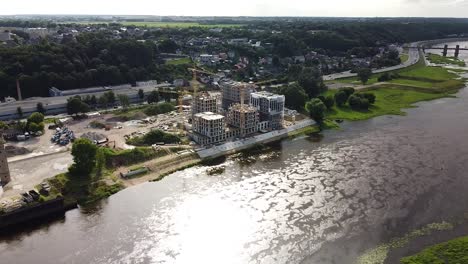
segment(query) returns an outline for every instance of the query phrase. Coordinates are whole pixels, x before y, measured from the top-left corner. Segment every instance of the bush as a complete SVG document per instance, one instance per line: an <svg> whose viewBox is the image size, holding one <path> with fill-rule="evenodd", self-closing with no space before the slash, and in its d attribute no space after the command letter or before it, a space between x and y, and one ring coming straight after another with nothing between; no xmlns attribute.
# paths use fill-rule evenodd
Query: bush
<svg viewBox="0 0 468 264"><path fill-rule="evenodd" d="M351 87L343 87L345 88L341 88L340 90L345 92L346 93L348 97L352 95L353 93L354 95L355 89Z"/></svg>
<svg viewBox="0 0 468 264"><path fill-rule="evenodd" d="M176 135L164 132L160 130L153 130L140 137L135 137L128 140L127 139L127 143L132 145L141 146L147 145L147 146L158 143L158 142L171 143L177 143L181 141L180 137Z"/></svg>
<svg viewBox="0 0 468 264"><path fill-rule="evenodd" d="M359 110L368 110L368 109L370 105L370 100L366 98L366 94L353 94L348 100L349 105L352 109ZM375 96L372 94L368 94L368 97L372 97L375 102Z"/></svg>
<svg viewBox="0 0 468 264"><path fill-rule="evenodd" d="M389 73L387 73L389 72L385 73L379 76L377 80L379 81L377 82L383 82L391 80L391 77Z"/></svg>
<svg viewBox="0 0 468 264"><path fill-rule="evenodd" d="M91 121L89 124L90 127L95 128L102 129L106 127L106 125L98 121L94 120L95 121Z"/></svg>
<svg viewBox="0 0 468 264"><path fill-rule="evenodd" d="M376 96L372 93L359 93L358 95L363 98L367 99L370 104L374 104L375 102Z"/></svg>
<svg viewBox="0 0 468 264"><path fill-rule="evenodd" d="M326 109L330 109L334 106L335 100L333 96L330 95L324 98L326 99L323 101L325 105L328 108Z"/></svg>
<svg viewBox="0 0 468 264"><path fill-rule="evenodd" d="M334 96L335 101L338 106L342 106L347 102L350 95L354 93L354 89L352 88L342 88L344 89L340 89Z"/></svg>
<svg viewBox="0 0 468 264"><path fill-rule="evenodd" d="M166 103L155 104L157 105L152 105L148 107L144 110L144 113L147 115L155 115L167 113L172 111L176 109L175 108L173 104L165 102Z"/></svg>
<svg viewBox="0 0 468 264"><path fill-rule="evenodd" d="M29 122L38 124L44 121L44 115L40 113L36 112L32 113L28 118L27 121Z"/></svg>
<svg viewBox="0 0 468 264"><path fill-rule="evenodd" d="M126 165L129 165L142 162L153 159L166 154L165 150L155 151L153 148L137 147L136 148L127 150L117 151L107 148L101 148L105 158L105 162L106 166L111 167Z"/></svg>

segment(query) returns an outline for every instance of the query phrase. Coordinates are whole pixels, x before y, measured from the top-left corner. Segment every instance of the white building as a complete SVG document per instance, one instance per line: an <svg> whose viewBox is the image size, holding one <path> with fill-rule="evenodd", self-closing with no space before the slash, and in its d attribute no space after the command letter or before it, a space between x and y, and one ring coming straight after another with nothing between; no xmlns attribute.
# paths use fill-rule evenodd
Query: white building
<svg viewBox="0 0 468 264"><path fill-rule="evenodd" d="M283 128L285 98L284 95L273 94L273 93L262 91L260 92L250 93L250 104L257 109L260 115L260 121L269 121L269 129L274 130Z"/></svg>
<svg viewBox="0 0 468 264"><path fill-rule="evenodd" d="M204 112L202 113L198 113L194 115L192 123L192 137L194 141L201 145L209 145L219 143L225 141L225 122L224 124L225 116L210 112Z"/></svg>

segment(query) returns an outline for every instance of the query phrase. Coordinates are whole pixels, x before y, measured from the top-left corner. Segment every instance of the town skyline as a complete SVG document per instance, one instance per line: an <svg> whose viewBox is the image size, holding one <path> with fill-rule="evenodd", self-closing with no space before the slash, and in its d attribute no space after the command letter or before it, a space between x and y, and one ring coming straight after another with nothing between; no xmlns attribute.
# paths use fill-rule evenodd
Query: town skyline
<svg viewBox="0 0 468 264"><path fill-rule="evenodd" d="M332 0L324 2L297 0L292 4L290 2L257 0L250 1L240 0L228 8L223 4L213 0L185 1L157 3L149 0L142 0L136 5L129 5L121 0L113 1L111 6L109 1L100 1L82 0L79 5L70 5L70 3L57 2L52 0L46 0L41 2L26 0L27 1L3 3L0 15L145 15L168 16L210 16L214 17L223 16L279 16L318 17L467 17L468 1L464 0L453 0L449 1L435 0L382 0L376 5L374 1L368 0L359 0L351 2L342 0Z"/></svg>

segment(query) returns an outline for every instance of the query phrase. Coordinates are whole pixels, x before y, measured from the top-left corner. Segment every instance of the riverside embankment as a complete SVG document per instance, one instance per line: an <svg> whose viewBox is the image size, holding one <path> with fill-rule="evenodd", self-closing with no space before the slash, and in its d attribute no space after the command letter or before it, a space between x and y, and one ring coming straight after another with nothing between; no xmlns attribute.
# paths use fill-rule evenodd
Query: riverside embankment
<svg viewBox="0 0 468 264"><path fill-rule="evenodd" d="M176 172L156 183L146 183L128 188L93 206L67 212L65 218L39 229L34 229L0 238L0 254L6 263L71 263L126 263L131 262L202 263L354 263L362 253L432 223L464 216L468 211L465 203L459 202L468 200L468 181L466 177L468 149L466 134L468 127L468 90L463 89L456 93L457 98L443 98L428 102L416 103L419 107L406 110L408 116L383 116L356 122L343 122L341 131L330 130L323 132L323 137L300 137L281 141L280 145L267 152L251 155L233 155L217 166L224 166L224 172L215 176L206 173L212 166L203 165Z"/></svg>

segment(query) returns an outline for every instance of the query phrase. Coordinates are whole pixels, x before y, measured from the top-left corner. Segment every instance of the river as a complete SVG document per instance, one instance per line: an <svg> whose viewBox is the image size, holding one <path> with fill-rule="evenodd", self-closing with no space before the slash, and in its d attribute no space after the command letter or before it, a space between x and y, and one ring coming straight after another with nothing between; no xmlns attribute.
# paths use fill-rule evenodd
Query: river
<svg viewBox="0 0 468 264"><path fill-rule="evenodd" d="M468 197L468 88L457 92L457 97L419 103L417 108L407 109L408 116L384 116L365 121L342 123L342 131L326 131L322 137L304 137L283 141L264 153L250 156L234 155L218 166L225 166L225 171L218 175L207 175L207 166L194 167L170 175L158 182L141 184L122 191L92 208L83 208L67 212L64 217L38 227L0 238L0 263L273 263L352 263L366 250L427 224L462 216L468 211L466 204Z"/></svg>

